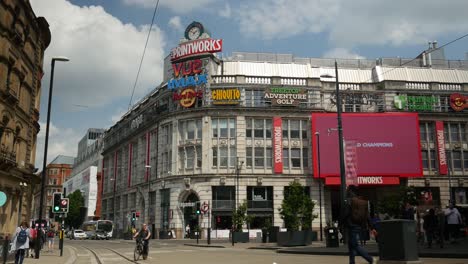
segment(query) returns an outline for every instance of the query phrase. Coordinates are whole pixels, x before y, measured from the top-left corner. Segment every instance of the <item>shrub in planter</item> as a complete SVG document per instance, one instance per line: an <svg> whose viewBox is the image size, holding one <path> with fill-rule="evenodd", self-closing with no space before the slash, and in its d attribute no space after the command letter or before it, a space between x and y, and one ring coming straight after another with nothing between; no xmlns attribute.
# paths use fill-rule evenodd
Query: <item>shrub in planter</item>
<svg viewBox="0 0 468 264"><path fill-rule="evenodd" d="M312 234L311 230L312 222L317 216L313 212L315 204L306 193L304 187L299 183L295 182L291 182L288 188L280 208L279 207L279 212L284 222L288 234L280 234L286 232L278 232L278 244L281 245L287 246L306 245L311 243L312 239Z"/></svg>
<svg viewBox="0 0 468 264"><path fill-rule="evenodd" d="M245 200L237 209L233 211L233 231L232 238L235 243L238 242L248 242L249 240L249 233L247 232L243 232L243 227L246 222L248 219L247 214L246 216L247 210L247 204Z"/></svg>

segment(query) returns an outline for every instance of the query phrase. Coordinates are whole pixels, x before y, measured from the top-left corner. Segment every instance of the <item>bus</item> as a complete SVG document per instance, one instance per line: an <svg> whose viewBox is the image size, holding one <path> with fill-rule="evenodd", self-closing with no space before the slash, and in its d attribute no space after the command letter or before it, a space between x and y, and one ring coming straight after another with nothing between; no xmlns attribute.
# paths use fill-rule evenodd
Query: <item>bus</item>
<svg viewBox="0 0 468 264"><path fill-rule="evenodd" d="M94 221L88 221L83 223L82 228L83 230L86 234L88 239L108 239L112 238L113 234L113 222L109 220L98 220ZM98 232L101 231L103 232Z"/></svg>

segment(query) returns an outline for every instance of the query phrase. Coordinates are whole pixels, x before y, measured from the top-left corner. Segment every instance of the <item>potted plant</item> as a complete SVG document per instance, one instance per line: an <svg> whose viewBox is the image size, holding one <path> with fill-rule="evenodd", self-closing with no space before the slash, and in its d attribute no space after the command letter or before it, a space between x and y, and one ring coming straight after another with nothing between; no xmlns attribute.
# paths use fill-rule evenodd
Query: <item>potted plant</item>
<svg viewBox="0 0 468 264"><path fill-rule="evenodd" d="M315 204L305 192L303 186L297 182L291 182L280 207L279 212L284 222L287 232L278 232L277 243L280 246L302 246L311 244L312 240L312 232L311 228L313 219L317 217L313 212Z"/></svg>
<svg viewBox="0 0 468 264"><path fill-rule="evenodd" d="M239 242L240 242L244 243L249 241L249 232L243 232L243 227L247 220L248 219L246 214L247 212L247 205L245 201L238 207L239 208L233 210L233 227L232 238L234 243Z"/></svg>

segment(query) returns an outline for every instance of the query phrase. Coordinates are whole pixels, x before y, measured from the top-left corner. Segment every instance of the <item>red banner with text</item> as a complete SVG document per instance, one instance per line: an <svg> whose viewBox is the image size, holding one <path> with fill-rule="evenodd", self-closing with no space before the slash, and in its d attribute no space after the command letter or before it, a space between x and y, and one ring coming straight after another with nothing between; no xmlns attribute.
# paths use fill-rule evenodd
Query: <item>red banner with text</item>
<svg viewBox="0 0 468 264"><path fill-rule="evenodd" d="M437 147L439 166L439 174L442 175L447 175L448 173L447 160L445 149L444 127L443 121L436 121L436 129Z"/></svg>
<svg viewBox="0 0 468 264"><path fill-rule="evenodd" d="M283 159L282 138L282 119L279 117L273 117L273 131L274 161L274 173L279 174L283 172Z"/></svg>

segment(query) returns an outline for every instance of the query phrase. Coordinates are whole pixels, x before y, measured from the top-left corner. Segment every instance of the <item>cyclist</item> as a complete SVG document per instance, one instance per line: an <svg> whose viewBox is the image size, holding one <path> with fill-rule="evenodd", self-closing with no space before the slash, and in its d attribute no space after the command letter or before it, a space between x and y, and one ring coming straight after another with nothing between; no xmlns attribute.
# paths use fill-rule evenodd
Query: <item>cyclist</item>
<svg viewBox="0 0 468 264"><path fill-rule="evenodd" d="M135 234L133 237L134 238L141 239L143 242L143 250L142 255L144 260L146 260L148 255L149 243L149 238L151 237L151 233L147 226L147 224L142 224L142 228L137 232Z"/></svg>

